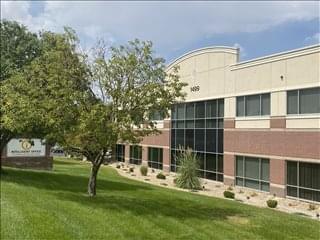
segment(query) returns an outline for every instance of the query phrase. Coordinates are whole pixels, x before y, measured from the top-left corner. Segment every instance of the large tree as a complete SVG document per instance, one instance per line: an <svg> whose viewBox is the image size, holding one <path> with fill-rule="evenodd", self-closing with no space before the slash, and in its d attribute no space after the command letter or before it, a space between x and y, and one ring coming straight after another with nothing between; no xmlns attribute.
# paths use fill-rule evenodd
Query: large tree
<svg viewBox="0 0 320 240"><path fill-rule="evenodd" d="M149 118L152 113L161 112L166 116L172 104L177 100L184 97L182 90L184 84L180 82L176 69L167 74L164 59L155 57L152 48L151 42L133 41L124 46L109 49L103 44L97 45L93 59L89 63L83 54L79 53L77 37L71 29L67 29L64 33L60 34L45 32L40 35L41 54L32 61L20 71L10 76L1 86L3 94L1 110L1 125L15 133L12 137L18 135L42 137L49 141L56 142L65 147L78 152L85 156L92 164L91 174L88 186L88 192L90 196L95 196L97 175L106 153L110 149L119 141L126 141L137 144L145 136L158 133L156 126Z"/></svg>
<svg viewBox="0 0 320 240"><path fill-rule="evenodd" d="M1 82L1 148L13 137L35 137L42 138L50 142L56 142L63 138L64 134L75 125L79 114L79 104L90 96L90 91L88 77L89 71L82 55L77 52L77 39L75 33L70 29L65 29L65 32L60 34L48 32L44 32L40 34L39 38L41 54L33 59L30 63Z"/></svg>
<svg viewBox="0 0 320 240"><path fill-rule="evenodd" d="M96 195L96 185L97 175L106 153L110 149L119 141L127 141L131 143L138 143L145 136L158 133L156 126L148 117L155 112L162 112L166 117L171 106L177 99L185 97L181 90L185 84L180 83L176 68L171 73L167 73L163 58L159 58L155 57L152 48L152 43L136 40L130 42L126 45L115 48L113 47L108 50L103 44L98 45L95 52L96 53L91 67L92 76L91 80L94 87L95 98L81 106L81 115L79 119L79 124L71 131L67 133L63 145L82 153L92 164L91 175L89 180L88 189L88 193L91 197Z"/></svg>
<svg viewBox="0 0 320 240"><path fill-rule="evenodd" d="M4 91L3 86L8 79L16 74L20 72L33 61L36 57L40 56L41 52L41 45L40 40L37 35L28 31L27 28L14 21L1 20L0 23L1 36L0 59L0 65L1 69L0 74L0 87L1 91L0 110L0 155L3 149L11 138L18 134L17 127L12 125L8 126L4 120L6 112L4 108L5 101L4 96L5 92ZM19 125L19 118L16 118L17 125Z"/></svg>

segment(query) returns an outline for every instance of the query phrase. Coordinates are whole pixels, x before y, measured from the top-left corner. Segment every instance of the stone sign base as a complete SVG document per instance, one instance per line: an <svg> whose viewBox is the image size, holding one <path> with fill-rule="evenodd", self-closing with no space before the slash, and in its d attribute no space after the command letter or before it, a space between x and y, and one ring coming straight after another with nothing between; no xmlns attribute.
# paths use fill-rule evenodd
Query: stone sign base
<svg viewBox="0 0 320 240"><path fill-rule="evenodd" d="M19 168L39 169L44 170L52 170L53 164L53 157L2 157L1 160L1 165L4 166Z"/></svg>

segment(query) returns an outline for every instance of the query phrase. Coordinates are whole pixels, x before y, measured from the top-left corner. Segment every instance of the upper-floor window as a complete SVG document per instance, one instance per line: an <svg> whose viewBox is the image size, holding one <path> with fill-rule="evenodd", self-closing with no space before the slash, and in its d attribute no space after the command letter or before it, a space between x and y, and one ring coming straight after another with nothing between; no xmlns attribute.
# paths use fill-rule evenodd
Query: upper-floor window
<svg viewBox="0 0 320 240"><path fill-rule="evenodd" d="M299 90L295 90L287 91L287 114L303 114L316 113L320 113L320 87L316 87L316 88L303 89Z"/></svg>
<svg viewBox="0 0 320 240"><path fill-rule="evenodd" d="M242 96L237 97L236 102L236 112L237 116L255 116L270 115L270 93L266 93L264 94L258 94L254 95Z"/></svg>

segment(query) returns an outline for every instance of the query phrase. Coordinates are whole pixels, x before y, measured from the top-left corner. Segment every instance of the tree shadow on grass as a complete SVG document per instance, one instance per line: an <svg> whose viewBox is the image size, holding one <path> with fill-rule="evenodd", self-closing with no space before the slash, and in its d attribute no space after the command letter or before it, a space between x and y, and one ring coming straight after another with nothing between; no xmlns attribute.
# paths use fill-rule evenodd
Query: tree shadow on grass
<svg viewBox="0 0 320 240"><path fill-rule="evenodd" d="M247 218L251 214L238 207L234 206L229 202L226 204L219 204L219 201L212 201L212 204L204 203L199 201L181 197L168 197L170 193L160 196L157 193L155 197L152 192L147 193L143 192L140 194L131 195L115 194L100 194L94 198L90 198L85 196L80 196L76 194L69 193L61 194L57 194L56 197L64 201L70 201L79 203L87 208L109 212L113 211L117 213L126 212L130 212L135 216L147 216L153 219L160 216L169 217L181 220L189 219L202 220L227 220L231 217L235 216ZM195 196L200 198L203 196ZM227 200L219 200L221 202Z"/></svg>
<svg viewBox="0 0 320 240"><path fill-rule="evenodd" d="M208 205L208 201L201 201L202 196L195 196L191 198L184 195L190 193L182 193L153 186L149 186L145 183L141 183L126 179L120 176L112 176L113 180L108 180L98 177L97 196L93 198L88 197L86 194L88 180L88 176L74 175L70 175L62 173L26 170L19 170L6 168L8 174L1 177L1 181L6 182L14 183L28 187L32 187L46 191L55 197L52 199L57 199L74 202L87 208L104 211L126 212L130 211L135 216L147 216L154 217L163 216L170 217L181 220L187 219L214 220L226 220L232 216L240 216L245 217L250 216L248 212L231 202L225 200L215 199L209 200L213 203Z"/></svg>
<svg viewBox="0 0 320 240"><path fill-rule="evenodd" d="M11 168L5 168L6 175L1 176L1 182L8 182L26 186L31 187L37 188L41 190L52 191L63 191L71 193L86 193L87 187L89 176L89 170L87 176L76 175L72 175L56 172L40 171L15 169ZM147 190L152 190L151 188L138 183L132 182L132 184L129 184L124 181L121 181L119 176L119 181L107 180L98 176L97 185L97 190L102 189L106 189L109 191L135 191L140 189Z"/></svg>

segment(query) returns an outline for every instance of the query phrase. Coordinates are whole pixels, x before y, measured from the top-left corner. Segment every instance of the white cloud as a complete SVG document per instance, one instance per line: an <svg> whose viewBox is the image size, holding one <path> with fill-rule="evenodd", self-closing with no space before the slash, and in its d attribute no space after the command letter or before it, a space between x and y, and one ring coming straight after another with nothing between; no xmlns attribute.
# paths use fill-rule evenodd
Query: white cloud
<svg viewBox="0 0 320 240"><path fill-rule="evenodd" d="M58 31L65 25L73 27L86 41L90 43L100 37L104 37L111 42L123 42L135 38L139 38L153 41L158 49L169 49L173 50L201 39L223 33L252 32L262 31L285 22L308 20L319 18L319 3L315 2L230 2L125 2L114 2L72 1L68 2L50 1L46 2L42 13L32 16L30 12L30 2L11 2L1 1L1 17L16 20L28 26L31 30L36 31L43 29Z"/></svg>
<svg viewBox="0 0 320 240"><path fill-rule="evenodd" d="M232 46L239 49L240 53L240 55L242 58L247 56L247 54L246 50L243 46L238 43L236 43Z"/></svg>
<svg viewBox="0 0 320 240"><path fill-rule="evenodd" d="M305 38L305 42L308 44L319 44L320 42L320 32L319 32L317 33L316 33L313 35Z"/></svg>

